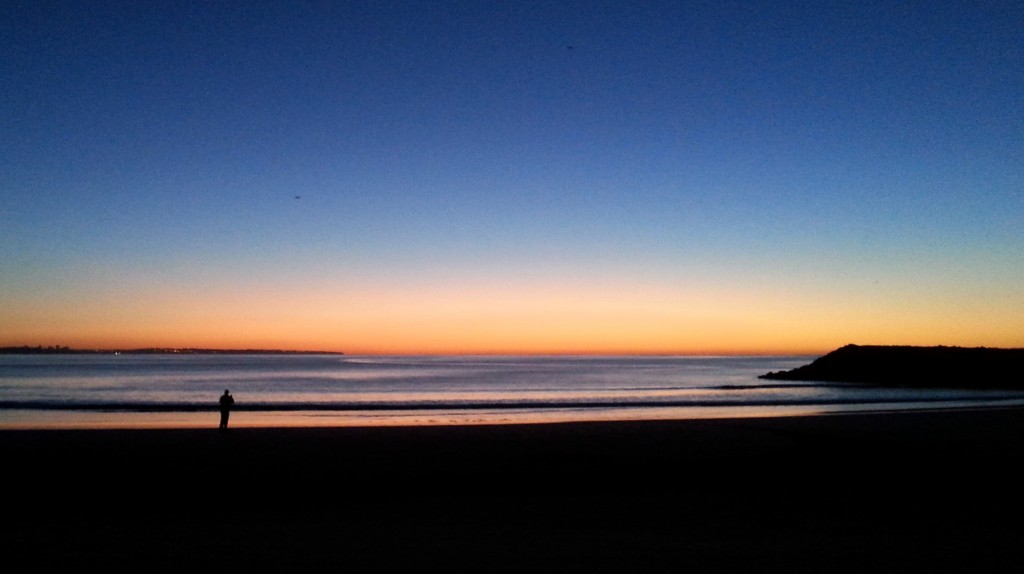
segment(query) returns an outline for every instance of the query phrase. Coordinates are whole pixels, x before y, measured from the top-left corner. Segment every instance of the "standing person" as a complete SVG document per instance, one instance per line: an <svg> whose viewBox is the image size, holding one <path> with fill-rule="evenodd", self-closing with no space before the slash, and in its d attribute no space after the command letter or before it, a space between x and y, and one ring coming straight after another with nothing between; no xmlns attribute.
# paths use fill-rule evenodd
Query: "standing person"
<svg viewBox="0 0 1024 574"><path fill-rule="evenodd" d="M234 403L234 398L230 395L229 390L225 390L219 401L221 416L219 430L227 430L230 411Z"/></svg>

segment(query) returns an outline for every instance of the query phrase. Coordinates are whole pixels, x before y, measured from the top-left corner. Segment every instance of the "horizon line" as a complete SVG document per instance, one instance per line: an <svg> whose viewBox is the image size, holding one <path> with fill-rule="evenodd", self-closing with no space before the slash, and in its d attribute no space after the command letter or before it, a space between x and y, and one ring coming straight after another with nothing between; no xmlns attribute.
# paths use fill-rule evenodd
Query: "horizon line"
<svg viewBox="0 0 1024 574"><path fill-rule="evenodd" d="M270 354L322 354L372 356L653 356L737 356L809 356L823 354L828 351L814 350L792 350L788 351L770 350L653 350L648 351L632 350L559 350L537 351L509 350L458 350L442 351L432 350L394 351L384 350L368 351L362 350L354 352L326 349L255 347L159 346L129 347L125 346L102 346L34 345L23 344L0 346L0 353L16 354L20 351L42 354L107 353L164 354L229 354L263 353Z"/></svg>

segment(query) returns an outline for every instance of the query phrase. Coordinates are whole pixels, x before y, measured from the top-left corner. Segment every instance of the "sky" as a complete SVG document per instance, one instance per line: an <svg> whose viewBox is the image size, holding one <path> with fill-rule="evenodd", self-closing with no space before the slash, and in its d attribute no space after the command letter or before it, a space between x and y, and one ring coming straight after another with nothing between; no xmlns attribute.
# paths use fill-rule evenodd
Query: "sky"
<svg viewBox="0 0 1024 574"><path fill-rule="evenodd" d="M198 347L330 350L351 353L523 353L784 354L822 353L847 343L1024 347L1024 4L1017 2L447 1L411 2L168 2L7 0L0 5L0 345L66 345L79 348Z"/></svg>

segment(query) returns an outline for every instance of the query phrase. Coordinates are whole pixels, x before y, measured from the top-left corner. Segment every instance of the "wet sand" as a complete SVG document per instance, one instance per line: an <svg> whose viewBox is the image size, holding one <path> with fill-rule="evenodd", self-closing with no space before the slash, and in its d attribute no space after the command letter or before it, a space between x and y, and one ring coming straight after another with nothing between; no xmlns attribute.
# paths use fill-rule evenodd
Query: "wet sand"
<svg viewBox="0 0 1024 574"><path fill-rule="evenodd" d="M5 479L4 564L14 571L57 569L113 569L193 571L332 571L767 572L986 572L1019 571L1024 560L1024 444L1024 409L987 410L746 419L491 426L197 430L3 431L0 440Z"/></svg>

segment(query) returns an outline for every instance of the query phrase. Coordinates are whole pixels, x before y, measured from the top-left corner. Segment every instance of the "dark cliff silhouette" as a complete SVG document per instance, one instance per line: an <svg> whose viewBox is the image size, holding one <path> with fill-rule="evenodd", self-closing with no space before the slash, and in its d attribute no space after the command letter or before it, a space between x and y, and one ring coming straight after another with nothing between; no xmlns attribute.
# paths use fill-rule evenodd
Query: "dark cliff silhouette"
<svg viewBox="0 0 1024 574"><path fill-rule="evenodd" d="M1024 389L1024 349L972 348L939 346L931 347L899 346L860 346L851 344L831 352L806 365L787 371L771 372L761 376L762 379L812 381L846 382L890 386L915 387L940 387L978 389Z"/></svg>

